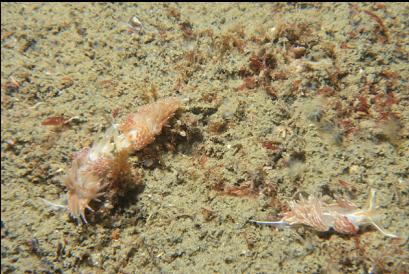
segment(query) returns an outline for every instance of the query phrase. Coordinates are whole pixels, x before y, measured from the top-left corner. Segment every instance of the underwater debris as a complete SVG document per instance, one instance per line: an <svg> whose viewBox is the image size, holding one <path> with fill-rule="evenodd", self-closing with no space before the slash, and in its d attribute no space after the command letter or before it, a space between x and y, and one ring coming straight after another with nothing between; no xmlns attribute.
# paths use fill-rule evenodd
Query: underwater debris
<svg viewBox="0 0 409 274"><path fill-rule="evenodd" d="M389 112L381 112L379 120L377 123L377 127L375 131L375 138L379 141L386 141L395 146L395 147L399 147L401 142L403 141L402 134L403 124L400 117L397 113Z"/></svg>
<svg viewBox="0 0 409 274"><path fill-rule="evenodd" d="M85 148L74 154L73 162L64 179L64 183L68 189L68 205L65 207L74 218L81 219L86 224L85 209L93 210L89 205L92 200L98 200L99 197L106 196L112 199L115 193L118 189L118 185L129 170L128 160L129 153L140 150L155 140L155 136L159 134L164 126L180 106L181 102L178 98L172 97L159 100L153 103L146 105L140 107L137 112L129 115L119 124L113 124L104 134L100 140L96 141L91 148Z"/></svg>
<svg viewBox="0 0 409 274"><path fill-rule="evenodd" d="M140 21L137 16L132 16L128 21L128 28L129 26L128 32L131 33L142 33L144 30L143 24Z"/></svg>
<svg viewBox="0 0 409 274"><path fill-rule="evenodd" d="M185 39L186 38L194 38L195 35L193 31L193 25L189 21L185 21L179 24L179 25Z"/></svg>
<svg viewBox="0 0 409 274"><path fill-rule="evenodd" d="M327 204L319 197L311 196L307 199L300 195L300 199L298 202L294 201L289 202L290 211L283 213L283 218L279 221L256 221L252 220L253 223L280 226L305 225L309 226L318 231L324 232L332 229L337 232L342 234L353 235L358 233L360 225L373 224L384 236L396 238L399 237L385 231L373 220L377 218L376 203L376 190L371 190L368 201L368 209L360 209L354 204L352 202L342 198L336 199L336 204Z"/></svg>
<svg viewBox="0 0 409 274"><path fill-rule="evenodd" d="M20 83L16 80L15 79L14 77L10 76L8 81L6 83L2 84L2 88L3 88L9 93L17 91L20 87Z"/></svg>

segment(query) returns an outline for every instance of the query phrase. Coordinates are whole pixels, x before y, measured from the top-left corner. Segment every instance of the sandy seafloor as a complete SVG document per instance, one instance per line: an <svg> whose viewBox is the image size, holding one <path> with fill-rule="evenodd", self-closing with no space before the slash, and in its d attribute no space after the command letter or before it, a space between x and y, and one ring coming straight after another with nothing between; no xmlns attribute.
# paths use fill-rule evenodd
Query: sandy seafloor
<svg viewBox="0 0 409 274"><path fill-rule="evenodd" d="M337 3L315 4L199 4L72 4L52 3L19 4L1 3L1 273L344 273L408 273L409 189L409 93L408 88L409 4L349 4ZM167 96L179 96L184 99L183 107L151 146L131 157L132 171L139 179L140 186L135 190L126 192L112 210L101 210L101 204L91 203L96 212L86 212L89 224L80 226L66 212L56 211L42 202L40 198L56 203L64 203L66 189L61 179L70 163L73 153L91 144L109 126L111 113L130 113L139 106ZM362 227L357 237L332 232L318 232L304 226L277 229L253 224L249 220L277 220L300 193L322 195L324 200L331 201L338 196L346 197L361 207L365 206L370 188L378 191L379 223L385 230L400 235L399 240L385 237L371 225ZM41 125L45 119L57 116L73 119L63 127Z"/></svg>

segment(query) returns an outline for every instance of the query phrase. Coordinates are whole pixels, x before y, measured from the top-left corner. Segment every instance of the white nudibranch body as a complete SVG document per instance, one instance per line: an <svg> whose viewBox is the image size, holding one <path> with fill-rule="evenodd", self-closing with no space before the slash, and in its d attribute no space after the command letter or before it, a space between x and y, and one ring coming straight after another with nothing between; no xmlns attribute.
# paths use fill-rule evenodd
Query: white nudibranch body
<svg viewBox="0 0 409 274"><path fill-rule="evenodd" d="M358 233L360 226L368 224L372 224L374 226L384 235L390 237L399 237L387 232L380 227L374 220L378 217L378 213L376 209L376 190L371 190L368 201L368 209L360 209L353 203L345 199L337 199L335 204L327 204L322 201L321 198L311 196L307 199L301 196L298 202L292 201L289 203L290 211L283 213L283 218L279 221L272 222L266 221L251 221L260 224L266 224L283 226L288 225L307 225L318 231L327 231L331 229L339 233L352 235Z"/></svg>

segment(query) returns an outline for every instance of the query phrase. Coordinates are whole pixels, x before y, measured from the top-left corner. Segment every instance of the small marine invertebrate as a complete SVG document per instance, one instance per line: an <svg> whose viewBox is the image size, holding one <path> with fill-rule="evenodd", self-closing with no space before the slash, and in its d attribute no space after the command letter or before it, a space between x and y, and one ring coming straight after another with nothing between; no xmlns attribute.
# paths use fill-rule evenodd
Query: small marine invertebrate
<svg viewBox="0 0 409 274"><path fill-rule="evenodd" d="M95 153L96 152L89 149L84 149L76 155L68 172L68 173L64 179L65 184L68 189L68 203L67 207L72 216L77 218L80 217L86 224L85 211L86 208L92 211L92 208L88 205L92 200L96 200L105 193L101 191L109 184L109 180L107 176L109 172L110 163L109 165L110 158L100 155L94 159Z"/></svg>
<svg viewBox="0 0 409 274"><path fill-rule="evenodd" d="M322 231L323 232L332 229L342 234L348 234L352 235L357 233L361 225L371 224L377 228L383 235L390 237L399 237L385 231L373 220L377 217L376 204L376 190L371 190L368 201L368 209L360 209L350 201L340 198L337 199L335 204L327 204L319 197L311 196L307 199L300 195L300 201L297 202L293 201L289 202L290 211L284 213L283 218L279 221L251 221L260 224L267 224L280 226L283 225L307 225L318 231Z"/></svg>
<svg viewBox="0 0 409 274"><path fill-rule="evenodd" d="M64 182L68 190L68 203L66 207L58 205L45 201L49 205L59 208L65 207L72 216L78 219L81 218L86 224L85 211L87 209L93 211L89 204L92 200L96 200L107 193L108 198L112 198L119 187L118 183L121 179L120 176L129 171L128 159L129 153L143 148L154 141L156 136L161 132L162 128L174 114L181 104L180 99L172 97L159 100L156 102L146 105L140 107L137 112L129 115L119 124L114 124L108 128L101 138L93 144L92 148L85 148L74 154L74 158L72 164L64 178Z"/></svg>

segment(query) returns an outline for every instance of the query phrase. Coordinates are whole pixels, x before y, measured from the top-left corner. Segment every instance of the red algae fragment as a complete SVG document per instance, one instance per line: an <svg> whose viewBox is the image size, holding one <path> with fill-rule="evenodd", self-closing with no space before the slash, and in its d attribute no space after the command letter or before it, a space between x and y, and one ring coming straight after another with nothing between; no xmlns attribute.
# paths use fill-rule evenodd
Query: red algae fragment
<svg viewBox="0 0 409 274"><path fill-rule="evenodd" d="M52 126L59 126L64 125L67 121L64 117L58 116L54 117L50 117L42 121L41 125Z"/></svg>

